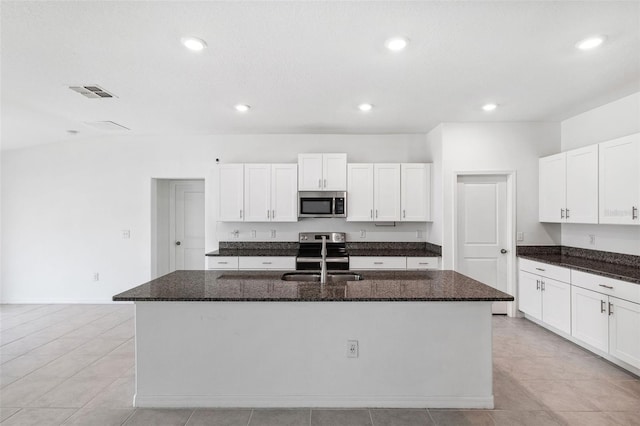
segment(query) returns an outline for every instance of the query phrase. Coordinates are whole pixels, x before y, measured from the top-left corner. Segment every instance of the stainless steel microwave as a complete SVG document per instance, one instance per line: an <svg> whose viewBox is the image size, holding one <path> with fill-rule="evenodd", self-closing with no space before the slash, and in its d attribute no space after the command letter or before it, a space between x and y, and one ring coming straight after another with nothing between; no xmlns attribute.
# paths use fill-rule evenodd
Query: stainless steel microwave
<svg viewBox="0 0 640 426"><path fill-rule="evenodd" d="M310 191L300 191L298 194L298 202L299 212L298 216L302 218L307 217L311 217L342 218L346 217L346 211L347 205L346 192Z"/></svg>

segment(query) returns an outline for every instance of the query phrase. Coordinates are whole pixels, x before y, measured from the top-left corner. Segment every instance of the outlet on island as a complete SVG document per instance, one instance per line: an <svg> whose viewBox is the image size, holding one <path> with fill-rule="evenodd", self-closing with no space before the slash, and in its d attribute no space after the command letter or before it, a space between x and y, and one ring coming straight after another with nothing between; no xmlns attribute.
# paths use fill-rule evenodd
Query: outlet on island
<svg viewBox="0 0 640 426"><path fill-rule="evenodd" d="M347 357L350 358L358 358L359 352L358 344L358 340L348 340L347 343Z"/></svg>

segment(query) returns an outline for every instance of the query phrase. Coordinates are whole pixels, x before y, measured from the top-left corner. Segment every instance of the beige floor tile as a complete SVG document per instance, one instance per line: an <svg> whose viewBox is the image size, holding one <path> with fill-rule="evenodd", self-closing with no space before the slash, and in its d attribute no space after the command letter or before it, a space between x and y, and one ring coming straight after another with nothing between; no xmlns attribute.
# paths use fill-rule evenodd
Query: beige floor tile
<svg viewBox="0 0 640 426"><path fill-rule="evenodd" d="M625 390L635 396L640 402L640 380L625 380L623 381L613 381L613 384Z"/></svg>
<svg viewBox="0 0 640 426"><path fill-rule="evenodd" d="M213 425L220 426L247 426L251 415L251 409L196 409L191 416L186 426L209 426Z"/></svg>
<svg viewBox="0 0 640 426"><path fill-rule="evenodd" d="M306 409L254 409L248 426L308 426L310 419L310 410Z"/></svg>
<svg viewBox="0 0 640 426"><path fill-rule="evenodd" d="M640 401L631 393L609 382L601 380L590 380L588 381L576 381L572 382L575 394L587 400L595 406L598 411L632 411L640 409Z"/></svg>
<svg viewBox="0 0 640 426"><path fill-rule="evenodd" d="M19 411L22 408L13 408L5 407L7 408L0 407L0 422L1 422L10 417Z"/></svg>
<svg viewBox="0 0 640 426"><path fill-rule="evenodd" d="M598 411L598 408L581 394L576 392L576 389L570 381L535 380L529 381L522 381L523 385L533 394L533 396L549 409L553 411Z"/></svg>
<svg viewBox="0 0 640 426"><path fill-rule="evenodd" d="M505 373L496 371L494 374L494 397L495 409L502 410L542 410L544 409L537 399L533 395L530 391L525 388L522 384L510 375Z"/></svg>
<svg viewBox="0 0 640 426"><path fill-rule="evenodd" d="M64 378L69 378L71 377L81 370L99 359L99 355L93 355L83 356L66 354L60 357L38 369L33 373L39 375Z"/></svg>
<svg viewBox="0 0 640 426"><path fill-rule="evenodd" d="M368 409L337 409L333 410L329 409L313 409L311 412L311 426L332 426L336 425L347 426L371 426L372 424L371 417Z"/></svg>
<svg viewBox="0 0 640 426"><path fill-rule="evenodd" d="M82 356L85 355L99 355L103 356L107 354L115 349L119 346L126 342L126 339L111 339L101 338L97 337L90 340L86 343L78 347L69 353L70 354Z"/></svg>
<svg viewBox="0 0 640 426"><path fill-rule="evenodd" d="M2 423L3 426L59 426L77 410L72 409L55 408L24 408Z"/></svg>
<svg viewBox="0 0 640 426"><path fill-rule="evenodd" d="M126 426L148 426L152 425L157 426L184 426L187 422L193 411L190 409L137 409L134 413L124 424Z"/></svg>
<svg viewBox="0 0 640 426"><path fill-rule="evenodd" d="M512 426L516 425L521 426L563 426L564 422L562 419L558 418L556 414L545 411L494 411L490 413L495 422L496 426Z"/></svg>
<svg viewBox="0 0 640 426"><path fill-rule="evenodd" d="M60 384L64 380L59 378L31 374L16 381L10 384L0 392L0 406L5 407L28 407L31 402L43 395L47 392Z"/></svg>
<svg viewBox="0 0 640 426"><path fill-rule="evenodd" d="M71 416L63 425L90 426L120 426L134 413L134 408L124 409L94 408L89 409L83 408Z"/></svg>
<svg viewBox="0 0 640 426"><path fill-rule="evenodd" d="M77 378L73 377L68 379L55 388L31 402L29 405L33 407L52 407L79 408L83 406L116 380L113 378L103 378L99 377L83 378Z"/></svg>
<svg viewBox="0 0 640 426"><path fill-rule="evenodd" d="M607 413L601 412L561 412L557 413L560 418L566 422L567 426L612 426L616 425L611 417Z"/></svg>
<svg viewBox="0 0 640 426"><path fill-rule="evenodd" d="M370 412L374 426L431 426L434 424L431 419L426 409L371 409Z"/></svg>
<svg viewBox="0 0 640 426"><path fill-rule="evenodd" d="M121 378L117 379L105 389L99 393L85 405L85 408L131 408L133 405L133 401L135 382L135 378L132 377L128 378Z"/></svg>
<svg viewBox="0 0 640 426"><path fill-rule="evenodd" d="M429 410L429 414L437 426L494 426L495 424L493 419L487 411L479 410Z"/></svg>
<svg viewBox="0 0 640 426"><path fill-rule="evenodd" d="M110 377L117 378L123 375L134 366L134 361L133 357L114 356L108 355L87 366L78 372L74 377Z"/></svg>

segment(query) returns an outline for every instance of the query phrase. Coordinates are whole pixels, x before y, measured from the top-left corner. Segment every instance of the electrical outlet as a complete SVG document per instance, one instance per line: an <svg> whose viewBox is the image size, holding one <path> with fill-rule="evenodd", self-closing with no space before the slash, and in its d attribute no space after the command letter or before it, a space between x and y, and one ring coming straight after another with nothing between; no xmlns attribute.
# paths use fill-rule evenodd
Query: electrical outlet
<svg viewBox="0 0 640 426"><path fill-rule="evenodd" d="M128 230L121 230L121 234L123 239L130 239L130 234L131 236L130 230L126 229Z"/></svg>
<svg viewBox="0 0 640 426"><path fill-rule="evenodd" d="M271 230L271 238L276 238L276 230Z"/></svg>
<svg viewBox="0 0 640 426"><path fill-rule="evenodd" d="M99 281L99 272L95 272L93 275L93 281Z"/></svg>
<svg viewBox="0 0 640 426"><path fill-rule="evenodd" d="M517 241L524 241L524 232L517 232Z"/></svg>
<svg viewBox="0 0 640 426"><path fill-rule="evenodd" d="M231 233L232 237L235 238L239 238L239 232L241 231L237 230L233 230Z"/></svg>
<svg viewBox="0 0 640 426"><path fill-rule="evenodd" d="M347 357L350 358L358 358L359 354L358 340L348 340L347 343Z"/></svg>
<svg viewBox="0 0 640 426"><path fill-rule="evenodd" d="M256 230L251 230L251 236L252 238L256 238Z"/></svg>
<svg viewBox="0 0 640 426"><path fill-rule="evenodd" d="M591 245L595 245L595 235L593 234L589 234L588 236L589 240L589 244Z"/></svg>
<svg viewBox="0 0 640 426"><path fill-rule="evenodd" d="M422 239L423 237L423 231L421 230L417 230L416 233L416 238L418 239Z"/></svg>
<svg viewBox="0 0 640 426"><path fill-rule="evenodd" d="M360 230L360 238L366 238L366 230Z"/></svg>

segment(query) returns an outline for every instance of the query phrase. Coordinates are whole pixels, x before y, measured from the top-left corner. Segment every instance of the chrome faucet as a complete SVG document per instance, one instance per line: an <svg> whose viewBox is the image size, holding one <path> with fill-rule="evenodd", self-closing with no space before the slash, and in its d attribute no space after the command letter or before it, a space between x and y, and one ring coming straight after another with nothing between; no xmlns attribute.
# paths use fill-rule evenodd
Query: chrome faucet
<svg viewBox="0 0 640 426"><path fill-rule="evenodd" d="M321 263L321 277L320 282L321 284L325 284L327 280L327 269L326 258L327 254L326 241L326 236L323 235L321 238L322 238L322 242L321 255L322 256Z"/></svg>

